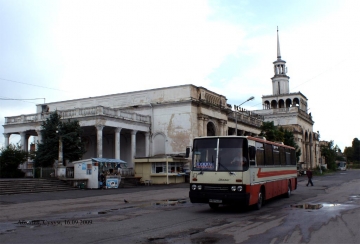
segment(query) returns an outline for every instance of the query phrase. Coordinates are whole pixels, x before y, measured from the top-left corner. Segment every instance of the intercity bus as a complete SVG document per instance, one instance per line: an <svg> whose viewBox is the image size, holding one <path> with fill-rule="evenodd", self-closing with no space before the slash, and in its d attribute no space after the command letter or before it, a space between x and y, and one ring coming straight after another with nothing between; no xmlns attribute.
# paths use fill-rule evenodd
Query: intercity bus
<svg viewBox="0 0 360 244"><path fill-rule="evenodd" d="M263 138L244 136L211 136L195 138L193 142L192 153L192 168L190 174L190 189L189 196L192 203L206 203L213 209L217 209L220 204L231 205L252 205L257 209L261 208L265 200L281 195L290 197L292 191L297 188L297 169L295 151L293 147L287 146L282 143L271 142Z"/></svg>

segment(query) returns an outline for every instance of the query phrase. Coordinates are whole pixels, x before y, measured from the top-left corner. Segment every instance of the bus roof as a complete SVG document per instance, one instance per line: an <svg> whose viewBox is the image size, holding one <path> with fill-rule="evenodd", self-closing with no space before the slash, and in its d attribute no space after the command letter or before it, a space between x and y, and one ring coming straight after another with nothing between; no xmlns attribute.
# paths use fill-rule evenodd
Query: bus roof
<svg viewBox="0 0 360 244"><path fill-rule="evenodd" d="M261 138L249 136L233 136L229 135L231 136L215 136L197 137L193 139L201 139L218 138L246 138L246 139L255 141L270 144L275 145L280 147L291 148L289 149L294 149L296 148L287 145L276 142L274 142L266 140L266 138L263 139Z"/></svg>

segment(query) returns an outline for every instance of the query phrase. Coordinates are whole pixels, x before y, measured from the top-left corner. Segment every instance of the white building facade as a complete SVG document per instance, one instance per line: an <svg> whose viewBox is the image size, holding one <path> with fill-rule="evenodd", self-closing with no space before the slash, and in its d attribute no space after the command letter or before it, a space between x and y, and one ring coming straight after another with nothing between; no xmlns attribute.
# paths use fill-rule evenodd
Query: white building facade
<svg viewBox="0 0 360 244"><path fill-rule="evenodd" d="M51 112L57 111L63 120L72 119L78 120L83 131L83 140L87 150L82 159L86 159L95 157L114 158L126 161L129 167L133 167L133 159L137 157L151 157L159 155L183 155L187 147L191 147L193 138L200 136L235 135L233 134L257 136L260 132L260 127L263 121L263 117L247 111L233 111L225 96L213 92L204 88L190 85L185 85L109 95L42 104L36 105L36 113L9 117L5 117L4 134L6 147L9 143L9 138L14 134L19 134L21 138L21 145L24 150L28 150L29 136L37 136L37 142L41 142L41 123L48 117Z"/></svg>

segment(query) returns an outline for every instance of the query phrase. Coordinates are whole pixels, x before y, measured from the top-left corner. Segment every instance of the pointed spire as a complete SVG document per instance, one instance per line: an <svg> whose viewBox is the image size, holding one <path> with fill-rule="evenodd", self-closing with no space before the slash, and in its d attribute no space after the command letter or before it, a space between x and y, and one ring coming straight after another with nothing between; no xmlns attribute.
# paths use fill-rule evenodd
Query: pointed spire
<svg viewBox="0 0 360 244"><path fill-rule="evenodd" d="M281 59L280 48L279 40L278 27L277 28L277 58L280 59Z"/></svg>

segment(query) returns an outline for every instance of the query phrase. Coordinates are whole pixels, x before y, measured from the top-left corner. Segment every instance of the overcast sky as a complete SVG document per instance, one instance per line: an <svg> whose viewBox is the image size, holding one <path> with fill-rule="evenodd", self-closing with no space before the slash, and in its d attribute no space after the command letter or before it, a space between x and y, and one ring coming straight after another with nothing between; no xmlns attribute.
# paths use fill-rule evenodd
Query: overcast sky
<svg viewBox="0 0 360 244"><path fill-rule="evenodd" d="M202 86L227 97L229 105L240 104L252 95L256 98L245 105L248 110L262 109L262 95L272 95L273 62L276 58L276 29L278 25L282 59L286 61L290 78L290 92L302 92L308 99L308 106L315 122L313 131L320 131L321 140L333 140L343 151L345 146L350 146L354 137L360 138L360 104L359 100L360 82L358 74L360 67L360 0L300 0L245 1L155 0L105 0L99 1L83 0L62 1L48 0L0 0L0 125L5 124L5 117L36 112L35 104L43 103L44 99L22 101L5 99L25 99L44 98L48 102L187 84ZM0 148L4 145L3 126L0 130ZM21 138L13 134L10 141L16 144Z"/></svg>

